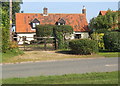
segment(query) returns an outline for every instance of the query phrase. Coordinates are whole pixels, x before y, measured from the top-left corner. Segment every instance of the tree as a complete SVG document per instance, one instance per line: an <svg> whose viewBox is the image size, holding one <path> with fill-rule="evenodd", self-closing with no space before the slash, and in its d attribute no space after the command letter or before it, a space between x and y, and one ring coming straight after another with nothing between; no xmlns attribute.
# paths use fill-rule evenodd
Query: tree
<svg viewBox="0 0 120 86"><path fill-rule="evenodd" d="M12 49L10 44L14 44L9 42L11 41L10 40L9 37L10 39L9 35L10 37L9 32L9 28L10 24L9 19L10 21L9 16L9 2L2 2L2 8L1 6L0 10L2 14L2 19L1 24L2 22L1 26L2 32L1 42L2 40L1 46L2 44L1 48L2 46L2 51L5 52L8 50ZM13 16L13 23L15 23L15 13L18 12L19 12L20 8L20 3L22 2L12 2L13 4L13 8L12 6L13 10L12 12Z"/></svg>
<svg viewBox="0 0 120 86"><path fill-rule="evenodd" d="M12 20L14 25L15 23L15 13L19 13L20 9L20 5L22 2L23 1L19 2L12 2ZM2 10L6 11L8 15L9 13L9 2L2 2Z"/></svg>
<svg viewBox="0 0 120 86"><path fill-rule="evenodd" d="M90 29L94 31L104 30L110 30L119 29L117 28L118 22L118 13L117 12L113 12L109 9L106 14L107 15L101 16L103 15L98 15L98 16L91 19L89 25ZM105 31L103 31L103 32L104 32Z"/></svg>
<svg viewBox="0 0 120 86"><path fill-rule="evenodd" d="M2 51L5 52L9 49L10 46L9 45L10 41L9 43L9 28L8 30L9 26L9 15L8 15L6 10L2 10Z"/></svg>

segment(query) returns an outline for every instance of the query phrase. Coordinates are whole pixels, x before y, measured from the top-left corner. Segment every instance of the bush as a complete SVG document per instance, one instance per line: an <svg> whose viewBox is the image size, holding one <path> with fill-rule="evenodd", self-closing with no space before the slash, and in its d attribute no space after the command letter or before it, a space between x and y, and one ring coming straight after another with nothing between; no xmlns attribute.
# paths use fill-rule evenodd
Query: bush
<svg viewBox="0 0 120 86"><path fill-rule="evenodd" d="M95 53L99 52L98 51L98 45L96 41L95 40L85 39L80 39L78 40L73 40L69 42L69 46L72 50L74 52L77 54L85 55Z"/></svg>
<svg viewBox="0 0 120 86"><path fill-rule="evenodd" d="M3 28L2 29L2 52L5 52L10 49L9 43L10 45L9 36L9 29Z"/></svg>
<svg viewBox="0 0 120 86"><path fill-rule="evenodd" d="M105 46L105 50L106 49L109 51L120 51L120 34L119 36L120 32L108 32L110 33L105 33L105 35L103 37Z"/></svg>
<svg viewBox="0 0 120 86"><path fill-rule="evenodd" d="M68 33L69 34L73 33L73 28L71 26L67 25L51 25L47 24L45 25L38 25L36 31L37 38L38 37L48 37L52 36L56 38L58 43L57 42L58 46L58 49L64 49L68 48L68 44L67 39L65 39L66 34ZM51 43L49 41L53 40L54 39L50 39L48 40L47 38L48 42L46 43Z"/></svg>
<svg viewBox="0 0 120 86"><path fill-rule="evenodd" d="M38 25L36 31L37 38L38 37L49 37L53 35L53 25L45 24L47 25Z"/></svg>
<svg viewBox="0 0 120 86"><path fill-rule="evenodd" d="M101 33L111 32L107 29L98 29L94 32Z"/></svg>
<svg viewBox="0 0 120 86"><path fill-rule="evenodd" d="M16 41L12 41L12 43L11 41L9 45L11 50L12 49L18 48L18 45Z"/></svg>
<svg viewBox="0 0 120 86"><path fill-rule="evenodd" d="M99 50L104 50L105 49L104 44L103 38L104 34L105 33L95 33L95 32L92 34L91 35L92 40L96 40L98 43Z"/></svg>
<svg viewBox="0 0 120 86"><path fill-rule="evenodd" d="M67 25L58 25L54 26L54 27L53 31L54 29L53 33L56 38L58 41L58 49L67 49L69 45L68 44L68 40L66 39L65 38L66 33L70 33L69 34L73 33L73 28L71 26Z"/></svg>

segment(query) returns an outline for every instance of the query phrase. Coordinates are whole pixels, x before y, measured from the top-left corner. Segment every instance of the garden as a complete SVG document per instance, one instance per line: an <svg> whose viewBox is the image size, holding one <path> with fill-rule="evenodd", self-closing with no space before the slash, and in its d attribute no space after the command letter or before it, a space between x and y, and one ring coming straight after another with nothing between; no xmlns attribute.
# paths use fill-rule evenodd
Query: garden
<svg viewBox="0 0 120 86"><path fill-rule="evenodd" d="M47 36L48 37L52 36L56 38L55 39L54 43L57 49L58 50L52 51L26 51L24 52L20 50L16 42L11 41L9 38L10 38L9 29L9 13L9 3L3 3L1 8L0 9L2 12L2 29L1 27L2 34L1 41L2 39L1 48L0 52L1 50L2 52L0 53L1 57L2 55L0 63L17 63L31 61L36 62L34 61L39 61L58 60L70 59L89 58L114 57L118 57L118 54L120 50L120 30L118 27L114 27L119 24L118 23L116 13L111 13L111 11L108 12L107 15L103 16L99 16L95 18L91 19L89 26L91 32L90 33L90 38L86 39L76 39L72 40L66 39L66 35L71 34L73 33L73 29L71 26L65 25L58 25L60 26L52 25L41 25L37 26L37 30L36 33L38 37L43 37ZM13 86L17 84L22 84L20 85L27 84L54 84L103 84L107 84L110 86L109 84L118 84L118 71L113 71L115 72L94 73L78 74L72 74L57 76L41 76L35 77L21 78L17 78L3 79L3 86L7 84L11 84ZM15 13L19 12L20 10L20 3L18 2L14 2L13 5L13 15L13 23L15 23ZM113 85L116 86L118 85Z"/></svg>
<svg viewBox="0 0 120 86"><path fill-rule="evenodd" d="M100 33L94 32L90 35L91 37L92 38L84 39L75 39L71 40L69 39L65 39L65 37L67 33L72 34L73 30L71 26L65 25L55 26L57 25L40 25L38 26L37 27L37 33L36 33L38 37L50 37L52 36L56 38L56 40L55 39L54 44L56 44L56 50L52 51L45 51L41 50L35 51L24 51L24 52L20 50L19 49L16 43L11 44L11 50L9 50L5 53L3 53L3 63L12 63L28 61L34 61L32 62L39 61L57 60L68 59L85 58L91 58L108 57L118 57L118 54L120 50L120 39L119 41L120 36L118 34L120 33L116 31L111 31L104 33ZM59 41L56 41L57 39ZM11 57L10 55L11 53Z"/></svg>
<svg viewBox="0 0 120 86"><path fill-rule="evenodd" d="M57 56L59 56L61 55L60 59L72 58L78 57L76 58L78 58L101 57L118 57L118 56L120 49L120 37L119 32L120 30L118 26L117 28L116 25L118 25L119 27L118 21L118 15L120 15L116 12L112 13L109 9L107 14L103 16L99 15L95 18L92 18L89 24L90 31L89 33L90 37L87 39L76 39L70 40L70 37L73 32L73 28L71 26L67 25L52 25L48 24L44 25L38 25L36 31L37 38L38 37L53 37L55 38L53 42L54 42L54 46L56 50L52 52L53 53L52 56L49 55L47 59L45 60L52 60L51 57L55 57L56 57L56 60L58 59ZM3 16L2 17L2 44L1 49L2 53L1 54L3 58L2 59L0 62L4 62L2 63L9 62L15 62L30 61L35 60L31 58L34 58L35 53L39 54L38 51L34 52L29 52L26 51L24 52L20 50L16 42L10 40L9 28L9 24L8 19L9 21L9 16L5 14L7 14L7 10L5 10L9 8L2 8L2 15L5 15ZM44 56L39 55L35 57L41 57L40 59L36 58L36 60L34 61L44 59L43 56L45 57L48 52L51 53L51 52L52 51L47 51L46 53L43 51L39 51L43 54L45 54L45 56L43 55ZM24 57L29 54L31 53L31 56L27 56L31 59L25 58L27 59L21 58ZM13 22L15 22L14 17L16 15L13 15ZM16 3L16 5L20 6L20 3ZM16 12L16 10L15 9L17 8L13 8L14 12ZM2 5L6 5L9 3L5 3ZM19 11L19 7L17 10ZM41 39L36 39L39 40ZM30 47L32 47L31 45ZM63 55L65 56L62 56Z"/></svg>

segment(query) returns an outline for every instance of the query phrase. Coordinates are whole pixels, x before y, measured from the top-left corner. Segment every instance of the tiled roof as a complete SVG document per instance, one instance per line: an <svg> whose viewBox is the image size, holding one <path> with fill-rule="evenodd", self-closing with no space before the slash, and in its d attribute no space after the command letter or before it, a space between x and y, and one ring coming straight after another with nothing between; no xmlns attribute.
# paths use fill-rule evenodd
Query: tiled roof
<svg viewBox="0 0 120 86"><path fill-rule="evenodd" d="M99 15L104 15L109 11L101 11L100 10ZM111 12L115 12L117 11L113 11Z"/></svg>
<svg viewBox="0 0 120 86"><path fill-rule="evenodd" d="M39 20L40 22L40 24L51 24L55 25L56 22L61 18L65 20L66 24L67 25L71 25L73 27L74 31L81 31L79 32L89 31L88 26L88 25L85 14L64 14L60 13L62 14L58 13L59 14L55 13L48 14L48 16L43 16L43 14L39 13L16 13L16 31L17 33L22 32L35 32L35 30L32 30L30 24L30 22L34 20L35 18Z"/></svg>

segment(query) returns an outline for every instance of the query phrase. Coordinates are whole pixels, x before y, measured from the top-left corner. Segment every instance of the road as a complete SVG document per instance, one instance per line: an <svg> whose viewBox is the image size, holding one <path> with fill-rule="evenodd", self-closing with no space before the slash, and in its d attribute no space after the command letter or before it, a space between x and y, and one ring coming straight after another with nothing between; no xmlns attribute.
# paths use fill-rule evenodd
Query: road
<svg viewBox="0 0 120 86"><path fill-rule="evenodd" d="M2 72L3 78L20 77L38 76L43 75L60 75L65 74L78 73L95 72L104 72L117 71L118 69L118 58L96 58L92 59L77 59L56 61L40 62L30 63L14 64L7 64L1 65L2 67Z"/></svg>

